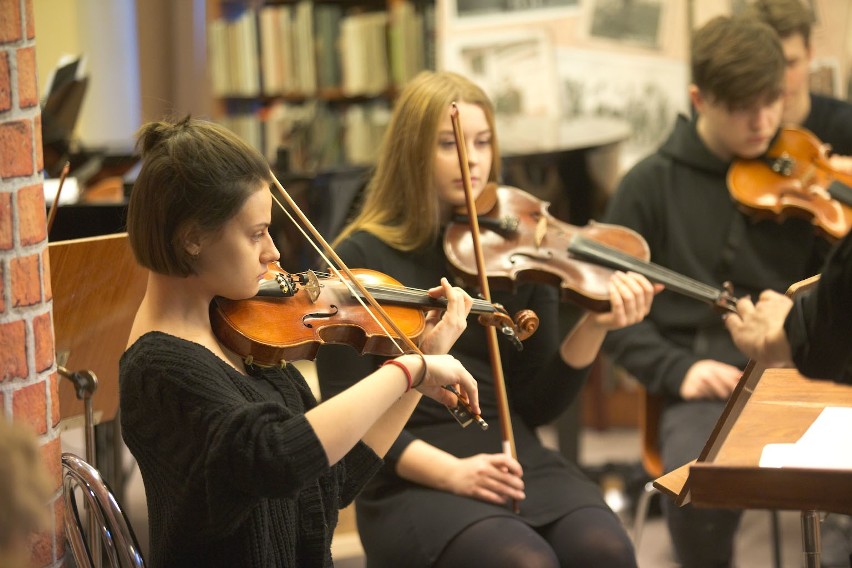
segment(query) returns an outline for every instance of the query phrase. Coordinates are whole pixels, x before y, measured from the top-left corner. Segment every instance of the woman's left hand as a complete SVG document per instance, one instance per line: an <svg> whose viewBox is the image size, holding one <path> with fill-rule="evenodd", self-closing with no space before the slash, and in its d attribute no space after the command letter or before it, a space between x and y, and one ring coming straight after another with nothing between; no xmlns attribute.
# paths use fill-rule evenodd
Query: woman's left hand
<svg viewBox="0 0 852 568"><path fill-rule="evenodd" d="M663 289L663 284L653 284L645 277L639 273L615 271L610 280L609 284L611 308L609 312L593 314L590 316L595 324L607 330L619 329L642 321L650 311L654 295Z"/></svg>
<svg viewBox="0 0 852 568"><path fill-rule="evenodd" d="M434 298L446 297L448 303L445 310L430 310L426 317L426 327L419 347L424 353L433 354L443 354L448 353L451 347L464 331L467 325L467 317L473 305L473 299L461 288L451 286L446 278L442 278L440 286L428 290L429 295Z"/></svg>

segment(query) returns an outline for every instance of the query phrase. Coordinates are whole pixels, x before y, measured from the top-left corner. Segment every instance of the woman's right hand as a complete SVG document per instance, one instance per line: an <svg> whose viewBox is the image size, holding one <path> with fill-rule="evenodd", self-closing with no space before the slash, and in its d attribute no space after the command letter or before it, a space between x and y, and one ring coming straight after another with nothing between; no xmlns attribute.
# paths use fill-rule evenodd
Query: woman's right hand
<svg viewBox="0 0 852 568"><path fill-rule="evenodd" d="M507 454L480 454L465 458L458 459L457 466L449 470L446 479L449 491L455 494L469 497L496 504L503 504L511 500L519 501L525 499L523 473L520 463Z"/></svg>
<svg viewBox="0 0 852 568"><path fill-rule="evenodd" d="M442 387L446 385L453 385L460 394L465 397L473 413L478 415L481 411L478 402L478 389L476 381L455 357L447 354L443 355L418 355L402 355L398 360L409 368L412 374L415 387L420 393L445 405L453 408L458 405L458 396Z"/></svg>

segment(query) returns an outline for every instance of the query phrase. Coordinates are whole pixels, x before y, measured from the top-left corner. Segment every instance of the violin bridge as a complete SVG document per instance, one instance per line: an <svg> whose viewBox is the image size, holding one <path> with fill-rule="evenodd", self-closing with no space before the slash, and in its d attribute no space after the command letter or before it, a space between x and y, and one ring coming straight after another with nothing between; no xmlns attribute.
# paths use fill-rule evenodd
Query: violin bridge
<svg viewBox="0 0 852 568"><path fill-rule="evenodd" d="M306 274L307 282L302 286L307 293L312 303L316 301L320 294L321 285L314 271L308 270Z"/></svg>

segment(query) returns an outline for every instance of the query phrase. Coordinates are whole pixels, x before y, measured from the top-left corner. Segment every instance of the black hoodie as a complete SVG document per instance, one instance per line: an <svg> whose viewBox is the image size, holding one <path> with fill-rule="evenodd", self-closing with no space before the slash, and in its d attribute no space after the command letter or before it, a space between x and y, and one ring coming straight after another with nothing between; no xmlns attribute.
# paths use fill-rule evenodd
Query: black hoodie
<svg viewBox="0 0 852 568"><path fill-rule="evenodd" d="M695 121L680 116L668 139L658 151L641 161L625 175L607 209L606 222L631 227L648 241L652 261L697 281L719 288L728 280L733 284L736 297L751 295L754 299L764 288L784 292L790 284L817 273L829 245L816 236L810 222L800 219L754 221L740 211L728 192L726 178L729 163L712 154L699 137ZM700 359L713 359L744 368L747 358L737 350L724 326L719 312L710 305L670 291L664 291L655 298L650 315L642 323L608 334L604 347L606 353L644 384L650 392L676 397L688 369Z"/></svg>

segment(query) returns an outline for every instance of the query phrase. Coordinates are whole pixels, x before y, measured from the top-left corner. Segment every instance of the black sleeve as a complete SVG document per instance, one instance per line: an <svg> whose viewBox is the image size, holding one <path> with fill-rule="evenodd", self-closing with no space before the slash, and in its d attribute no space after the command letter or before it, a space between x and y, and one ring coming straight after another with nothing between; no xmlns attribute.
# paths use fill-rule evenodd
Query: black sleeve
<svg viewBox="0 0 852 568"><path fill-rule="evenodd" d="M348 345L335 345L327 344L320 347L316 361L316 365L321 395L323 401L343 391L374 371L387 358L371 355L362 355L354 348ZM335 251L349 267L360 267L369 266L368 253L351 239L340 244ZM404 429L385 457L386 461L395 462L402 450L415 438Z"/></svg>
<svg viewBox="0 0 852 568"><path fill-rule="evenodd" d="M603 346L604 351L619 365L623 367L645 386L650 392L677 396L687 371L699 359L690 350L677 345L663 335L653 317L656 308L652 307L651 315L637 324L608 333ZM643 162L628 173L621 182L616 193L610 202L605 217L605 222L629 227L645 237L653 252L662 221L662 214L650 196L649 187L660 183L665 176L655 170L649 162Z"/></svg>
<svg viewBox="0 0 852 568"><path fill-rule="evenodd" d="M823 269L819 282L814 291L799 296L785 322L785 331L789 340L794 361L799 371L807 377L830 379L852 383L852 232L848 234L832 251Z"/></svg>

